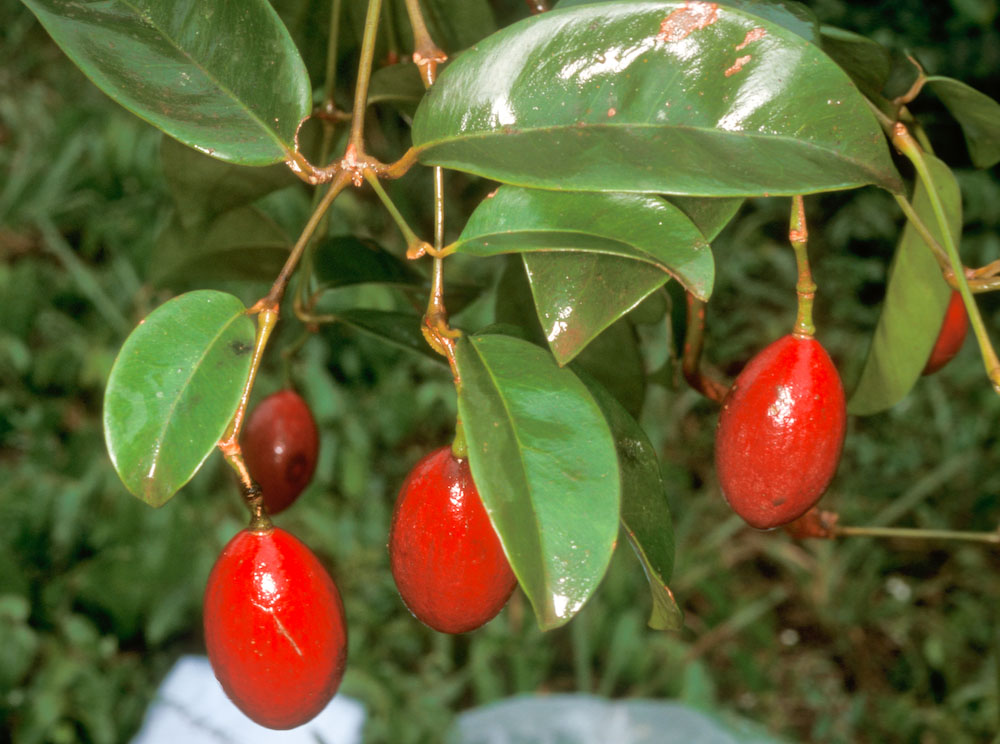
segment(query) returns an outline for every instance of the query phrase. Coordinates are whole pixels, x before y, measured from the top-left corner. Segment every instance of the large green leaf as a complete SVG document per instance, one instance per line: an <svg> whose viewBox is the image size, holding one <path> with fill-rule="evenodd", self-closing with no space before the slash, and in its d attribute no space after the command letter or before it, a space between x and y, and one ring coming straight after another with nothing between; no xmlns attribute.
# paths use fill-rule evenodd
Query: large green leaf
<svg viewBox="0 0 1000 744"><path fill-rule="evenodd" d="M276 190L300 183L288 167L282 164L265 167L249 167L221 161L203 154L169 137L163 137L161 145L161 156L164 175L184 226L189 227L203 223L218 215L249 204Z"/></svg>
<svg viewBox="0 0 1000 744"><path fill-rule="evenodd" d="M153 311L127 338L112 368L105 392L103 419L106 443L113 463L124 484L134 495L152 506L161 506L194 475L219 440L236 410L250 370L255 333L254 325L240 299L222 292L202 290L178 296Z"/></svg>
<svg viewBox="0 0 1000 744"><path fill-rule="evenodd" d="M927 84L942 101L961 126L974 165L979 168L988 168L1000 161L1000 105L997 101L960 81L945 77L932 76L927 79Z"/></svg>
<svg viewBox="0 0 1000 744"><path fill-rule="evenodd" d="M679 630L683 625L683 616L668 585L673 570L675 546L672 519L655 449L646 434L636 421L604 387L588 376L581 376L604 413L615 439L621 477L621 523L637 556L642 564L649 585L653 603L649 624L654 629Z"/></svg>
<svg viewBox="0 0 1000 744"><path fill-rule="evenodd" d="M106 0L102 2L75 2L71 0L24 0L59 46L95 84L124 107L184 143L220 159L248 165L265 165L285 160L294 147L293 138L299 123L311 110L311 88L306 69L289 34L267 0Z"/></svg>
<svg viewBox="0 0 1000 744"><path fill-rule="evenodd" d="M891 269L882 310L862 373L848 403L848 412L861 415L876 413L892 406L907 394L919 378L939 332L951 292L932 253L912 225L906 224ZM956 179L946 164L927 153L927 160L938 195L943 202L953 241L958 242L962 225L961 195ZM917 183L912 206L940 243L941 233L934 216L929 197L921 182Z"/></svg>
<svg viewBox="0 0 1000 744"><path fill-rule="evenodd" d="M815 45L787 29L740 10L709 3L661 2L611 2L573 7L533 16L494 34L452 62L422 101L413 122L413 140L423 162L467 171L511 184L561 190L627 191L709 196L795 194L849 188L873 183L897 192L902 188L878 124L849 77Z"/></svg>
<svg viewBox="0 0 1000 744"><path fill-rule="evenodd" d="M714 278L714 264L709 246L699 230L681 210L656 195L545 191L504 186L477 207L455 245L457 252L483 256L512 252L522 252L540 321L549 344L560 365L567 363L597 335L672 276L699 297L708 298Z"/></svg>
<svg viewBox="0 0 1000 744"><path fill-rule="evenodd" d="M150 280L154 285L188 289L210 285L214 282L230 280L249 281L273 281L289 256L291 241L281 228L265 214L252 207L243 207L221 214L207 224L184 227L178 218L171 222L160 235L150 263Z"/></svg>
<svg viewBox="0 0 1000 744"><path fill-rule="evenodd" d="M592 594L604 574L614 548L618 531L620 482L614 441L600 409L585 386L570 370L558 367L547 352L521 339L497 335L462 337L457 346L457 362L462 381L458 403L469 447L469 461L477 487L520 584L532 604L541 629L555 628L569 620Z"/></svg>

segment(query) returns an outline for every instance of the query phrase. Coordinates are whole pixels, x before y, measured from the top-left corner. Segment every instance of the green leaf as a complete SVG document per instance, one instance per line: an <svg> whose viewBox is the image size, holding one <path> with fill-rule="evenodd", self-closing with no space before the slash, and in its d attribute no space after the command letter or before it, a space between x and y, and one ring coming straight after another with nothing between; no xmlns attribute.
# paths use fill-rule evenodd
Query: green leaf
<svg viewBox="0 0 1000 744"><path fill-rule="evenodd" d="M445 51L453 54L466 48L479 41L496 30L496 26L489 0L426 0L423 4L427 23L434 39L441 45Z"/></svg>
<svg viewBox="0 0 1000 744"><path fill-rule="evenodd" d="M780 26L732 7L659 1L638 3L613 2L579 6L533 16L496 33L452 62L424 98L413 121L413 140L422 162L466 171L511 184L558 190L652 192L696 196L780 195L826 191L875 184L899 193L902 187L878 123L848 76L814 44Z"/></svg>
<svg viewBox="0 0 1000 744"><path fill-rule="evenodd" d="M392 105L405 115L412 117L425 92L425 88L416 65L408 62L381 67L373 72L371 79L367 101L369 105L380 103Z"/></svg>
<svg viewBox="0 0 1000 744"><path fill-rule="evenodd" d="M816 16L806 5L789 0L718 0L718 5L738 9L781 26L814 43L819 42L819 24ZM560 0L555 7L560 9L597 2L606 2L610 0Z"/></svg>
<svg viewBox="0 0 1000 744"><path fill-rule="evenodd" d="M274 281L289 256L291 242L283 230L269 217L253 207L242 207L220 215L209 224L185 228L176 219L166 227L159 239L151 260L150 281L156 286L187 289L203 287L219 281L233 280L244 281Z"/></svg>
<svg viewBox="0 0 1000 744"><path fill-rule="evenodd" d="M837 27L824 25L821 29L822 40L821 44L824 51L847 72L857 84L860 90L870 98L879 98L890 74L891 62L888 50L876 42L866 37Z"/></svg>
<svg viewBox="0 0 1000 744"><path fill-rule="evenodd" d="M215 216L249 204L274 191L300 182L285 164L263 167L249 167L221 161L203 154L168 137L163 137L161 145L161 157L164 175L184 226L189 227L203 223Z"/></svg>
<svg viewBox="0 0 1000 744"><path fill-rule="evenodd" d="M873 414L893 406L907 394L919 378L939 333L951 292L933 255L913 226L908 223L904 228L890 272L883 306L864 368L848 403L848 412L859 415ZM958 244L962 225L961 194L956 180L948 166L933 156L925 154L939 196L943 203L953 239ZM913 198L913 207L940 244L942 235L934 216L929 198L922 182L918 181Z"/></svg>
<svg viewBox="0 0 1000 744"><path fill-rule="evenodd" d="M430 347L422 334L422 317L414 313L359 308L339 311L335 313L336 320L354 329L396 346L422 355L440 363L445 363L445 359Z"/></svg>
<svg viewBox="0 0 1000 744"><path fill-rule="evenodd" d="M202 290L178 296L157 308L127 338L112 368L106 388L103 415L105 439L114 466L129 491L151 506L161 506L192 477L219 441L236 410L249 373L256 329L239 298L222 292Z"/></svg>
<svg viewBox="0 0 1000 744"><path fill-rule="evenodd" d="M294 136L299 123L311 110L311 88L306 69L289 34L267 0L108 0L104 2L71 2L67 0L24 0L58 45L97 86L123 106L180 141L222 160L249 165L265 165L283 161L294 148Z"/></svg>
<svg viewBox="0 0 1000 744"><path fill-rule="evenodd" d="M541 323L550 347L561 365L569 361L602 331L642 301L672 275L698 296L708 298L714 278L714 264L709 246L698 229L680 209L655 195L544 191L503 186L477 207L454 246L457 252L481 256L521 251Z"/></svg>
<svg viewBox="0 0 1000 744"><path fill-rule="evenodd" d="M558 367L546 351L519 339L496 335L462 337L457 346L457 362L462 381L458 404L469 447L469 461L476 485L523 590L532 604L541 629L546 630L564 624L581 608L603 577L615 545L618 530L620 482L614 441L600 409L587 389L570 370Z"/></svg>
<svg viewBox="0 0 1000 744"><path fill-rule="evenodd" d="M696 226L701 232L707 241L713 241L737 213L744 201L742 198L708 198L672 196L668 200L681 210Z"/></svg>
<svg viewBox="0 0 1000 744"><path fill-rule="evenodd" d="M639 417L645 400L646 386L645 364L635 329L629 318L625 317L618 320L597 336L573 361L571 367L576 372L582 370L594 378L609 391L632 416Z"/></svg>
<svg viewBox="0 0 1000 744"><path fill-rule="evenodd" d="M423 286L425 282L423 277L407 262L385 251L373 241L347 236L336 236L325 239L317 248L314 258L314 274L319 282L331 288L366 283L379 283L406 286Z"/></svg>
<svg viewBox="0 0 1000 744"><path fill-rule="evenodd" d="M945 77L929 76L926 83L942 101L961 126L965 137L972 161L977 168L988 168L1000 161L1000 104L996 100L957 80Z"/></svg>
<svg viewBox="0 0 1000 744"><path fill-rule="evenodd" d="M673 570L675 548L673 523L655 449L642 428L606 388L589 376L583 375L582 379L601 408L614 436L621 478L621 523L637 556L642 564L650 589L653 605L648 625L655 629L679 630L683 625L683 615L668 586Z"/></svg>

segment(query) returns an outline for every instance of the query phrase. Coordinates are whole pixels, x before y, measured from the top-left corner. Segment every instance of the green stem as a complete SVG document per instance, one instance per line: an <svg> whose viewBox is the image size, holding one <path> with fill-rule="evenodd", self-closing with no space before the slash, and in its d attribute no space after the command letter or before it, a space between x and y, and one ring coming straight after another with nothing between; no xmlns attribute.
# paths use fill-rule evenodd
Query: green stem
<svg viewBox="0 0 1000 744"><path fill-rule="evenodd" d="M838 537L855 536L913 539L930 539L953 540L1000 544L1000 532L973 532L963 531L892 527L856 526L836 526L833 530L834 536Z"/></svg>
<svg viewBox="0 0 1000 744"><path fill-rule="evenodd" d="M928 194L949 261L951 270L957 282L957 289L961 295L972 327L977 339L987 374L996 392L1000 395L1000 362L993 348L977 305L967 283L963 265L951 233L951 229L942 202L921 149L903 124L897 124L893 133L893 142L899 151L912 162Z"/></svg>
<svg viewBox="0 0 1000 744"><path fill-rule="evenodd" d="M931 250L943 271L950 270L950 261L947 253L937 241L910 202L902 195L895 195L896 200L908 220L913 226L925 243Z"/></svg>
<svg viewBox="0 0 1000 744"><path fill-rule="evenodd" d="M352 112L353 116L350 137L350 142L359 154L364 152L363 141L363 133L368 91L372 70L375 42L381 10L381 0L369 0L365 21L355 93Z"/></svg>
<svg viewBox="0 0 1000 744"><path fill-rule="evenodd" d="M377 175L370 169L365 168L364 174L365 179L373 189L401 232L407 244L408 254L418 249L422 255L422 248L426 247L426 242L418 238L381 184Z"/></svg>
<svg viewBox="0 0 1000 744"><path fill-rule="evenodd" d="M790 221L789 238L795 254L798 274L796 288L798 308L794 334L811 337L815 334L812 312L817 287L812 278L807 251L808 237L803 197L797 194L793 199Z"/></svg>
<svg viewBox="0 0 1000 744"><path fill-rule="evenodd" d="M331 110L334 106L334 98L336 85L337 57L342 0L332 0L329 21L329 36L327 46L327 51L324 92L324 109Z"/></svg>

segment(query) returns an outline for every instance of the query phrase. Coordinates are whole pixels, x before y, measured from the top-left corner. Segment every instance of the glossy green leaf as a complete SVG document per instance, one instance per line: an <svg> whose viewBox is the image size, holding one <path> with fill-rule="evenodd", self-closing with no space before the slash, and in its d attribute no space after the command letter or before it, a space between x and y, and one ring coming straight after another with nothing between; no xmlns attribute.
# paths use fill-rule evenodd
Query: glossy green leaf
<svg viewBox="0 0 1000 744"><path fill-rule="evenodd" d="M169 137L163 137L161 145L161 157L164 175L184 226L189 227L203 223L215 216L245 206L274 191L300 182L287 166L281 164L264 167L251 167L225 162L201 153Z"/></svg>
<svg viewBox="0 0 1000 744"><path fill-rule="evenodd" d="M359 308L339 311L335 315L336 319L349 327L382 341L429 358L443 364L447 362L430 347L421 332L422 322L421 316L414 313Z"/></svg>
<svg viewBox="0 0 1000 744"><path fill-rule="evenodd" d="M295 129L311 109L311 88L306 69L289 34L267 0L108 0L104 2L73 2L69 0L24 0L58 45L97 86L123 106L180 141L217 158L247 165L264 165L280 162L293 150Z"/></svg>
<svg viewBox="0 0 1000 744"><path fill-rule="evenodd" d="M815 45L787 29L743 11L711 3L661 2L611 2L572 7L531 17L495 33L451 63L419 105L413 126L413 141L423 162L468 171L506 183L558 190L653 192L697 196L779 195L850 188L872 183L897 192L902 188L879 125L849 77Z"/></svg>
<svg viewBox="0 0 1000 744"><path fill-rule="evenodd" d="M848 412L861 415L873 414L891 407L907 394L921 375L939 332L951 292L932 253L912 225L906 224L890 272L884 303L862 374L848 402ZM953 239L958 243L962 225L961 193L954 176L946 164L927 153L926 157L939 196L943 203ZM913 199L914 208L936 239L941 243L941 235L926 191L918 181Z"/></svg>
<svg viewBox="0 0 1000 744"><path fill-rule="evenodd" d="M648 625L655 629L679 630L683 625L683 616L668 585L673 569L675 548L673 523L655 449L647 436L635 419L607 389L589 376L583 375L582 379L601 408L615 439L621 478L621 523L637 556L642 564L650 589L653 605Z"/></svg>
<svg viewBox="0 0 1000 744"><path fill-rule="evenodd" d="M238 298L226 293L204 290L181 295L156 308L127 338L113 366L106 386L103 415L105 438L111 459L124 484L133 494L151 506L161 506L194 475L220 439L237 408L250 368L256 327Z"/></svg>
<svg viewBox="0 0 1000 744"><path fill-rule="evenodd" d="M668 200L681 210L695 225L701 232L707 241L712 242L733 218L745 200L741 198L708 198L672 196Z"/></svg>
<svg viewBox="0 0 1000 744"><path fill-rule="evenodd" d="M243 207L221 214L207 225L184 227L176 220L169 225L160 236L150 266L150 282L157 286L185 289L210 286L215 282L232 280L269 282L275 279L289 256L291 241L281 228L271 219L254 207Z"/></svg>
<svg viewBox="0 0 1000 744"><path fill-rule="evenodd" d="M879 97L889 77L891 66L891 60L887 49L869 38L837 27L824 25L821 29L823 50L849 74L861 91L871 98Z"/></svg>
<svg viewBox="0 0 1000 744"><path fill-rule="evenodd" d="M380 283L407 286L424 286L425 280L409 263L385 251L372 241L348 236L335 236L324 240L317 247L314 257L314 275L320 283L331 288L364 283Z"/></svg>
<svg viewBox="0 0 1000 744"><path fill-rule="evenodd" d="M961 126L974 165L979 168L988 168L1000 161L1000 103L988 96L960 81L945 77L930 76L926 83L942 101Z"/></svg>
<svg viewBox="0 0 1000 744"><path fill-rule="evenodd" d="M489 0L425 0L422 4L427 22L433 36L446 52L453 54L467 48L495 31L496 25Z"/></svg>
<svg viewBox="0 0 1000 744"><path fill-rule="evenodd" d="M697 227L677 207L654 195L543 191L503 186L476 208L455 244L456 252L485 256L511 252L522 252L542 327L555 357L563 365L578 353L595 337L673 275L698 296L708 298L714 278L714 264L710 249Z"/></svg>
<svg viewBox="0 0 1000 744"><path fill-rule="evenodd" d="M470 464L477 487L511 564L543 630L556 627L569 620L592 594L606 571L618 534L620 484L615 444L604 417L587 388L570 370L558 367L546 351L520 339L497 335L462 337L457 346L457 362L462 381L458 404L468 443Z"/></svg>

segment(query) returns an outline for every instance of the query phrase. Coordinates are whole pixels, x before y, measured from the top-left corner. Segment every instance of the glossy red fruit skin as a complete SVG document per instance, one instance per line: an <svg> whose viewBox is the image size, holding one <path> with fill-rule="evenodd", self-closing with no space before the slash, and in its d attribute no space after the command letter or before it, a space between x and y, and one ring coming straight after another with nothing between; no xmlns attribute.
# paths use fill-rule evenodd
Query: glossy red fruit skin
<svg viewBox="0 0 1000 744"><path fill-rule="evenodd" d="M956 356L963 344L968 330L969 323L967 314L960 294L953 290L939 333L922 374L929 375L938 371Z"/></svg>
<svg viewBox="0 0 1000 744"><path fill-rule="evenodd" d="M493 618L504 606L514 589L516 580L473 481L467 459L457 459L448 445L425 456L411 471L402 487L395 506L389 537L391 571L402 599L415 617L433 629L452 634L474 630Z"/></svg>
<svg viewBox="0 0 1000 744"><path fill-rule="evenodd" d="M724 400L715 442L715 465L722 492L733 509L751 526L762 529L774 528L797 519L818 501L829 484L837 468L846 431L846 402L840 377L828 354L818 341L807 336L788 335L772 343L751 360L736 379Z"/></svg>
<svg viewBox="0 0 1000 744"><path fill-rule="evenodd" d="M289 729L308 722L324 708L336 692L344 672L347 650L346 620L340 595L331 577L310 549L288 532L275 527L262 531L242 530L227 544L211 571L206 590L204 606L204 631L209 660L226 694L254 722L273 729Z"/></svg>
<svg viewBox="0 0 1000 744"><path fill-rule="evenodd" d="M277 514L292 504L311 481L317 461L319 442L318 430L307 403L293 390L282 390L263 399L249 416L245 426L241 445L245 462L252 477L261 487L265 504L270 514Z"/></svg>

